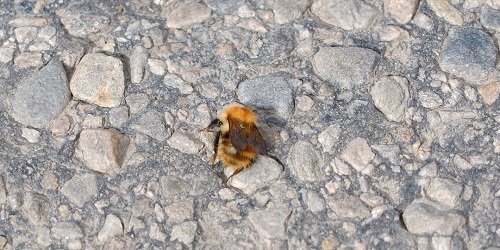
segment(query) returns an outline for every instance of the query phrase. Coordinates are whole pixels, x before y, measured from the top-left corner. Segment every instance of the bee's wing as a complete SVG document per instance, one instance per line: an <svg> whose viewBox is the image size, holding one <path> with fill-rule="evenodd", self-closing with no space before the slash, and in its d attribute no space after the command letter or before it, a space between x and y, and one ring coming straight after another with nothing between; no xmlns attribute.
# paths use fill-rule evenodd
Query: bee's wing
<svg viewBox="0 0 500 250"><path fill-rule="evenodd" d="M260 154L264 154L266 153L267 145L260 132L257 127L258 126L253 125L249 127L250 131L250 132L248 137L246 141L250 145Z"/></svg>
<svg viewBox="0 0 500 250"><path fill-rule="evenodd" d="M247 144L247 139L243 132L243 131L240 126L240 123L232 119L228 119L230 129L229 130L229 138L233 146L236 150L240 151L244 150L248 143Z"/></svg>

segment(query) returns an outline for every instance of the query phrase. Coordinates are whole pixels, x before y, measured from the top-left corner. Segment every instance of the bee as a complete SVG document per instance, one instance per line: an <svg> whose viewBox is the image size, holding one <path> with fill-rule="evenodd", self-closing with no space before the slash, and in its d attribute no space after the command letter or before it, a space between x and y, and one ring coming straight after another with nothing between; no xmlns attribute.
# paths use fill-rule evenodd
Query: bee
<svg viewBox="0 0 500 250"><path fill-rule="evenodd" d="M257 125L257 119L255 113L249 108L240 104L235 103L228 106L217 119L214 119L204 131L216 132L216 136L214 142L214 154L212 160L212 168L214 168L217 158L226 167L234 169L233 173L229 178L237 174L252 164L256 158L258 154L266 154L267 149L267 145L262 136Z"/></svg>

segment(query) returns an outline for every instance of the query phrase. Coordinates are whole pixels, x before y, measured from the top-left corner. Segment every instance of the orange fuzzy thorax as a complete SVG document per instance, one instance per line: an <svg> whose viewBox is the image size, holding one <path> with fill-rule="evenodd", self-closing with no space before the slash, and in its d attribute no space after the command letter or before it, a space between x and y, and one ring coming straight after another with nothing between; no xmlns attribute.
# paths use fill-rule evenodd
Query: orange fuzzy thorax
<svg viewBox="0 0 500 250"><path fill-rule="evenodd" d="M230 117L233 119L241 121L239 122L255 124L256 122L256 117L254 113L250 108L237 104L232 104L221 114L220 119L223 123L226 122L228 117Z"/></svg>

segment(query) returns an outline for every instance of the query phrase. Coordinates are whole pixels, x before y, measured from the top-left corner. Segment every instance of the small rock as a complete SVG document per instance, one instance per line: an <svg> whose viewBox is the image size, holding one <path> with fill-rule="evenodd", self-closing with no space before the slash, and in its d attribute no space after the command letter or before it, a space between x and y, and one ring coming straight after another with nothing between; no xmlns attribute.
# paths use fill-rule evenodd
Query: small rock
<svg viewBox="0 0 500 250"><path fill-rule="evenodd" d="M192 219L194 212L194 201L191 197L190 199L180 200L174 201L176 202L168 206L164 209L165 213L167 216L167 221L171 223L179 223L188 220Z"/></svg>
<svg viewBox="0 0 500 250"><path fill-rule="evenodd" d="M82 230L76 223L72 222L58 222L51 230L52 237L56 239L57 240L72 240L82 238L84 237Z"/></svg>
<svg viewBox="0 0 500 250"><path fill-rule="evenodd" d="M459 168L463 170L468 170L474 168L474 166L467 160L463 157L457 154L458 155L455 155L453 159L453 163Z"/></svg>
<svg viewBox="0 0 500 250"><path fill-rule="evenodd" d="M310 143L306 141L298 141L291 149L288 157L288 161L290 165L290 170L292 173L298 180L306 182L311 182L323 180L325 177L323 166L322 158L319 152L317 152L314 146Z"/></svg>
<svg viewBox="0 0 500 250"><path fill-rule="evenodd" d="M65 183L61 189L61 193L64 195L78 206L82 207L86 201L87 201L92 197L97 194L97 185L96 176L92 174L76 174L69 180Z"/></svg>
<svg viewBox="0 0 500 250"><path fill-rule="evenodd" d="M41 184L42 188L46 189L50 189L55 190L59 187L58 181L59 181L58 177L52 172L50 171L46 171L43 175Z"/></svg>
<svg viewBox="0 0 500 250"><path fill-rule="evenodd" d="M41 227L41 228L37 230L36 235L37 235L36 242L37 243L42 246L45 247L47 247L51 245L52 241L50 234L50 229L46 227ZM1 241L0 243L0 249L2 246Z"/></svg>
<svg viewBox="0 0 500 250"><path fill-rule="evenodd" d="M496 60L496 55L498 50L491 36L481 30L472 28L458 28L452 30L446 38L443 44L441 56L439 63L441 69L458 77L464 78L468 82L476 84L483 85L485 79L490 71L494 68Z"/></svg>
<svg viewBox="0 0 500 250"><path fill-rule="evenodd" d="M350 167L345 163L343 161L336 157L335 159L331 161L330 165L335 173L339 175L350 175L351 173Z"/></svg>
<svg viewBox="0 0 500 250"><path fill-rule="evenodd" d="M149 237L154 240L160 241L164 241L166 238L166 237L165 233L163 233L160 227L157 223L151 223L150 227L149 228Z"/></svg>
<svg viewBox="0 0 500 250"><path fill-rule="evenodd" d="M82 244L80 240L69 240L67 244L67 248L70 250L78 250L83 249L83 248Z"/></svg>
<svg viewBox="0 0 500 250"><path fill-rule="evenodd" d="M38 72L27 78L22 80L15 91L11 102L12 108L11 116L17 121L25 125L37 128L41 128L58 115L62 111L69 101L70 95L65 71L61 62L54 60Z"/></svg>
<svg viewBox="0 0 500 250"><path fill-rule="evenodd" d="M288 23L295 19L302 17L303 13L306 11L310 4L308 0L283 0L279 1L271 1L271 7L274 13L274 20L279 24L283 24Z"/></svg>
<svg viewBox="0 0 500 250"><path fill-rule="evenodd" d="M419 4L419 0L389 0L384 2L384 12L395 19L398 23L403 24L410 22L413 16L416 12Z"/></svg>
<svg viewBox="0 0 500 250"><path fill-rule="evenodd" d="M431 109L437 108L443 104L443 102L439 95L431 91L420 91L418 94L418 99L423 107Z"/></svg>
<svg viewBox="0 0 500 250"><path fill-rule="evenodd" d="M167 86L169 87L179 89L180 93L185 95L190 94L193 92L193 87L188 83L183 80L178 76L174 74L168 74L166 75L165 75L163 83Z"/></svg>
<svg viewBox="0 0 500 250"><path fill-rule="evenodd" d="M22 128L21 135L24 138L29 142L31 143L35 143L39 142L40 133L38 130L29 128Z"/></svg>
<svg viewBox="0 0 500 250"><path fill-rule="evenodd" d="M18 43L25 44L29 43L34 39L38 32L38 28L34 27L19 27L14 30L14 34L16 39Z"/></svg>
<svg viewBox="0 0 500 250"><path fill-rule="evenodd" d="M379 79L373 86L370 93L376 107L385 115L387 119L391 121L400 122L403 120L410 96L408 85L408 81L406 78L399 76L387 76Z"/></svg>
<svg viewBox="0 0 500 250"><path fill-rule="evenodd" d="M252 195L258 190L264 187L269 185L278 179L283 169L281 165L271 158L263 155L259 155L256 159L254 163L246 169L235 175L228 180L228 184L239 189L244 193L248 195Z"/></svg>
<svg viewBox="0 0 500 250"><path fill-rule="evenodd" d="M59 116L50 123L50 128L53 135L57 137L61 137L65 135L69 131L71 127L71 123L70 119L66 114L62 113Z"/></svg>
<svg viewBox="0 0 500 250"><path fill-rule="evenodd" d="M191 188L190 184L183 180L175 176L172 176L168 175L166 176L162 176L160 180L160 184L163 198L168 200L172 200L176 198L185 197L190 192Z"/></svg>
<svg viewBox="0 0 500 250"><path fill-rule="evenodd" d="M311 9L312 13L319 17L323 21L327 23L341 28L347 30L360 30L369 28L374 21L378 14L378 12L375 8L361 0L317 0L312 4Z"/></svg>
<svg viewBox="0 0 500 250"><path fill-rule="evenodd" d="M44 223L48 218L49 214L51 210L51 204L46 196L39 194L30 192L26 195L22 209L25 215L29 220L32 224L39 225Z"/></svg>
<svg viewBox="0 0 500 250"><path fill-rule="evenodd" d="M434 12L437 16L442 18L447 22L453 25L459 26L463 25L463 19L459 10L454 7L448 0L427 0L427 3L431 10L435 11Z"/></svg>
<svg viewBox="0 0 500 250"><path fill-rule="evenodd" d="M371 161L375 158L375 154L372 151L368 143L365 139L359 137L354 139L349 143L341 154L340 158L348 163L355 169L359 172L366 173L370 173L371 171L369 165Z"/></svg>
<svg viewBox="0 0 500 250"><path fill-rule="evenodd" d="M439 178L434 178L426 189L427 196L433 200L452 207L456 207L461 196L463 188L463 186L449 179Z"/></svg>
<svg viewBox="0 0 500 250"><path fill-rule="evenodd" d="M196 154L203 148L204 144L198 139L193 137L192 135L186 134L182 132L177 131L172 134L172 135L168 140L167 142L169 145L171 147L178 150L183 153L188 154Z"/></svg>
<svg viewBox="0 0 500 250"><path fill-rule="evenodd" d="M493 82L480 87L478 91L484 101L487 105L493 105L496 101L498 98L500 94L500 81L496 81L498 82Z"/></svg>
<svg viewBox="0 0 500 250"><path fill-rule="evenodd" d="M6 183L3 176L1 174L0 177L0 205L5 204L6 204L7 200L7 192Z"/></svg>
<svg viewBox="0 0 500 250"><path fill-rule="evenodd" d="M374 69L380 56L378 53L372 50L358 47L322 47L314 56L312 61L315 74L332 84L338 84L345 89L350 89L355 86L361 86L370 83L371 76Z"/></svg>
<svg viewBox="0 0 500 250"><path fill-rule="evenodd" d="M484 6L481 9L481 15L480 17L481 23L485 28L498 32L500 32L500 9L496 10L486 5L482 5Z"/></svg>
<svg viewBox="0 0 500 250"><path fill-rule="evenodd" d="M116 236L122 235L123 233L123 225L119 217L113 214L108 214L106 217L105 221L103 226L99 232L97 238L100 242L105 242Z"/></svg>
<svg viewBox="0 0 500 250"><path fill-rule="evenodd" d="M237 93L238 99L245 105L261 109L272 109L277 111L279 115L285 118L288 117L293 109L293 92L291 86L291 76L283 73L279 73L275 74L272 74L241 82L238 86Z"/></svg>
<svg viewBox="0 0 500 250"><path fill-rule="evenodd" d="M323 211L325 208L325 202L321 196L316 192L308 190L305 190L302 194L302 199L307 207L308 211L315 213Z"/></svg>
<svg viewBox="0 0 500 250"><path fill-rule="evenodd" d="M365 219L370 217L371 215L370 211L358 197L352 196L342 192L339 192L328 198L328 205L336 215L343 218L358 219Z"/></svg>
<svg viewBox="0 0 500 250"><path fill-rule="evenodd" d="M3 63L8 63L12 61L15 50L15 48L11 48L7 47L8 48L0 48L0 62Z"/></svg>
<svg viewBox="0 0 500 250"><path fill-rule="evenodd" d="M48 24L48 20L46 18L36 17L16 17L8 22L9 25L13 27L24 27L28 26L35 27L42 27L47 25Z"/></svg>
<svg viewBox="0 0 500 250"><path fill-rule="evenodd" d="M197 223L193 221L188 221L190 222L185 222L180 224L174 225L170 234L171 235L170 240L172 241L177 240L182 243L183 243L188 246L189 246L193 243L194 239L197 234Z"/></svg>
<svg viewBox="0 0 500 250"><path fill-rule="evenodd" d="M75 156L89 168L102 173L113 174L117 173L121 167L124 161L129 144L129 138L125 135L114 129L85 129L80 134L75 152Z"/></svg>
<svg viewBox="0 0 500 250"><path fill-rule="evenodd" d="M110 18L102 15L98 15L91 13L63 9L56 12L65 28L72 36L83 38L87 38L90 36L95 35L108 30L111 22Z"/></svg>
<svg viewBox="0 0 500 250"><path fill-rule="evenodd" d="M338 143L339 138L342 131L340 124L335 124L331 125L320 133L318 136L318 142L322 145L323 149L323 153L324 152L334 153L331 151L334 150Z"/></svg>
<svg viewBox="0 0 500 250"><path fill-rule="evenodd" d="M211 15L211 10L206 6L200 3L192 2L188 2L186 3L182 3L175 9L169 12L166 16L166 24L168 28L180 29L183 28L188 28L196 24L204 23L210 19Z"/></svg>
<svg viewBox="0 0 500 250"><path fill-rule="evenodd" d="M166 63L163 61L159 59L148 59L148 64L150 72L156 75L164 75L165 73Z"/></svg>
<svg viewBox="0 0 500 250"><path fill-rule="evenodd" d="M142 93L134 93L128 95L125 100L129 108L130 113L134 114L140 112L140 111L148 106L150 101L147 95Z"/></svg>
<svg viewBox="0 0 500 250"><path fill-rule="evenodd" d="M82 127L85 128L100 128L103 126L104 122L104 120L102 116L99 116L90 114L86 114L84 119L82 123Z"/></svg>
<svg viewBox="0 0 500 250"><path fill-rule="evenodd" d="M404 222L410 232L416 234L430 234L451 235L465 224L465 217L454 210L450 210L436 203L423 198L414 201L403 211L403 218Z"/></svg>
<svg viewBox="0 0 500 250"><path fill-rule="evenodd" d="M130 68L131 82L134 83L139 83L143 80L145 68L148 58L148 54L146 49L142 46L136 46L133 51L130 57Z"/></svg>
<svg viewBox="0 0 500 250"><path fill-rule="evenodd" d="M208 125L211 121L211 113L209 108L207 104L203 102L203 104L198 105L195 110L189 114L189 116L187 122L196 126L200 127L204 127Z"/></svg>
<svg viewBox="0 0 500 250"><path fill-rule="evenodd" d="M24 52L22 53L17 55L14 59L14 64L18 67L22 69L38 67L43 66L44 62L43 58L43 54L39 52Z"/></svg>
<svg viewBox="0 0 500 250"><path fill-rule="evenodd" d="M125 81L122 62L119 59L99 53L94 53L85 55L77 66L70 83L70 88L75 98L103 107L118 107L122 99L125 87Z"/></svg>
<svg viewBox="0 0 500 250"><path fill-rule="evenodd" d="M266 209L255 210L250 212L248 216L248 220L255 229L260 236L267 239L282 239L282 240L286 238L285 230L286 220L290 214L291 210L287 208L264 208Z"/></svg>
<svg viewBox="0 0 500 250"><path fill-rule="evenodd" d="M114 127L119 127L128 120L129 116L129 111L127 107L125 106L119 106L119 107L111 109L109 112L109 120L110 124Z"/></svg>
<svg viewBox="0 0 500 250"><path fill-rule="evenodd" d="M312 108L314 104L314 100L311 98L307 96L299 96L297 97L296 98L296 107L301 110L304 111L308 111Z"/></svg>

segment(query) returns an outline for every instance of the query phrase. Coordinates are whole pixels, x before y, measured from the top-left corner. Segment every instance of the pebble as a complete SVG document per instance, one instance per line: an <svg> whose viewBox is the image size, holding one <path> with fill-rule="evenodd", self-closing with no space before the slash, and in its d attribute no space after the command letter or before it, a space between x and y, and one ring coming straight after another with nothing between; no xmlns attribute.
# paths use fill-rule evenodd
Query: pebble
<svg viewBox="0 0 500 250"><path fill-rule="evenodd" d="M52 237L56 239L57 240L72 240L79 239L84 237L82 230L76 223L72 222L58 222L52 227L51 232Z"/></svg>
<svg viewBox="0 0 500 250"><path fill-rule="evenodd" d="M61 193L78 206L81 207L85 204L84 203L97 194L97 182L95 174L76 174L65 183L61 189Z"/></svg>
<svg viewBox="0 0 500 250"><path fill-rule="evenodd" d="M114 174L118 172L124 162L130 139L125 135L114 129L85 129L80 134L75 152L75 157L83 163L89 168L95 171L108 174Z"/></svg>
<svg viewBox="0 0 500 250"><path fill-rule="evenodd" d="M92 53L84 56L77 66L70 83L70 88L74 98L103 107L115 107L119 106L123 98L125 87L125 81L122 62L118 59L114 57L105 55L101 53Z"/></svg>
<svg viewBox="0 0 500 250"><path fill-rule="evenodd" d="M129 117L129 111L127 107L125 106L118 106L120 107L112 108L109 112L109 120L110 124L114 127L119 127L127 121Z"/></svg>
<svg viewBox="0 0 500 250"><path fill-rule="evenodd" d="M100 128L103 126L104 122L104 120L102 116L99 116L90 114L86 114L84 119L82 123L82 127L85 128Z"/></svg>
<svg viewBox="0 0 500 250"><path fill-rule="evenodd" d="M453 162L457 168L464 170L469 170L474 168L474 167L468 160L458 154L453 157Z"/></svg>
<svg viewBox="0 0 500 250"><path fill-rule="evenodd" d="M314 104L314 101L311 97L307 96L297 96L295 99L296 106L299 110L304 111L308 111L312 108Z"/></svg>
<svg viewBox="0 0 500 250"><path fill-rule="evenodd" d="M331 196L327 199L328 205L336 215L343 218L356 219L365 219L370 217L371 215L369 208L357 197L348 195L348 194L343 192L339 192Z"/></svg>
<svg viewBox="0 0 500 250"><path fill-rule="evenodd" d="M395 19L398 23L403 24L410 22L417 10L419 4L419 0L388 0L384 2L384 12L388 15Z"/></svg>
<svg viewBox="0 0 500 250"><path fill-rule="evenodd" d="M378 53L372 50L358 47L322 47L314 56L312 61L315 74L331 84L339 84L342 89L351 89L355 86L369 85L370 81L370 78L380 56Z"/></svg>
<svg viewBox="0 0 500 250"><path fill-rule="evenodd" d="M162 176L160 179L160 183L162 195L163 198L169 200L174 200L172 199L188 196L186 195L190 193L191 189L191 188L190 184L183 180L175 176L169 175L165 175L167 176Z"/></svg>
<svg viewBox="0 0 500 250"><path fill-rule="evenodd" d="M182 3L175 9L169 12L166 16L166 25L168 28L179 29L186 29L196 24L200 24L206 22L210 19L211 15L211 11L208 7L201 3L191 2L185 2L187 3Z"/></svg>
<svg viewBox="0 0 500 250"><path fill-rule="evenodd" d="M119 236L123 234L123 225L119 217L114 214L108 214L106 217L104 224L99 232L97 236L98 241L103 242L104 242L108 241L114 237Z"/></svg>
<svg viewBox="0 0 500 250"><path fill-rule="evenodd" d="M459 26L463 25L463 19L459 10L454 7L449 1L450 0L427 0L427 3L429 7L437 16L442 18L447 22L453 25Z"/></svg>
<svg viewBox="0 0 500 250"><path fill-rule="evenodd" d="M270 1L272 9L274 13L274 19L276 23L280 24L284 24L289 23L294 20L298 18L302 17L303 13L306 11L310 4L310 1L306 0L283 0L281 1Z"/></svg>
<svg viewBox="0 0 500 250"><path fill-rule="evenodd" d="M131 82L136 84L139 83L143 80L145 72L145 68L148 60L148 51L142 46L136 46L133 51L130 57L130 68Z"/></svg>
<svg viewBox="0 0 500 250"><path fill-rule="evenodd" d="M34 27L19 27L14 30L14 34L17 42L22 44L26 44L31 42L34 39L38 32L38 28Z"/></svg>
<svg viewBox="0 0 500 250"><path fill-rule="evenodd" d="M46 247L50 246L52 244L52 240L50 234L50 229L46 227L41 227L37 230L36 234L37 234L36 242L41 245L41 246ZM0 249L2 246L1 241L0 243Z"/></svg>
<svg viewBox="0 0 500 250"><path fill-rule="evenodd" d="M166 67L167 67L165 62L159 59L148 59L148 64L150 72L156 75L160 75L160 76L165 74L166 70L165 71Z"/></svg>
<svg viewBox="0 0 500 250"><path fill-rule="evenodd" d="M493 82L479 87L478 91L482 98L484 102L488 105L492 105L495 103L498 98L500 94L500 81L496 81L498 82Z"/></svg>
<svg viewBox="0 0 500 250"><path fill-rule="evenodd" d="M78 11L73 11L66 9L62 9L56 12L59 17L61 22L70 35L77 37L83 38L87 38L104 32L108 30L111 23L110 18L102 15L94 14Z"/></svg>
<svg viewBox="0 0 500 250"><path fill-rule="evenodd" d="M6 204L7 200L7 191L5 179L1 174L0 176L0 205L5 204Z"/></svg>
<svg viewBox="0 0 500 250"><path fill-rule="evenodd" d="M204 146L204 145L199 139L194 137L193 135L187 134L183 132L175 131L172 135L168 140L167 142L169 146L180 151L181 152L185 154L197 154Z"/></svg>
<svg viewBox="0 0 500 250"><path fill-rule="evenodd" d="M375 159L375 155L372 151L367 141L363 138L358 137L349 142L349 143L345 148L341 154L340 158L350 164L356 171L361 172L365 174L371 174L372 168L371 170L370 163Z"/></svg>
<svg viewBox="0 0 500 250"><path fill-rule="evenodd" d="M25 128L23 127L21 131L21 136L31 143L38 143L40 138L40 133L38 130L29 128Z"/></svg>
<svg viewBox="0 0 500 250"><path fill-rule="evenodd" d="M8 24L13 27L24 27L28 26L37 27L42 27L47 25L48 24L48 20L46 18L36 17L18 17L9 21Z"/></svg>
<svg viewBox="0 0 500 250"><path fill-rule="evenodd" d="M66 73L61 62L54 60L41 70L22 80L18 85L13 95L11 103L12 107L11 116L17 121L25 125L37 128L45 126L48 122L56 117L62 111L69 101L70 94L66 77Z"/></svg>
<svg viewBox="0 0 500 250"><path fill-rule="evenodd" d="M172 131L170 127L165 126L164 118L163 114L153 109L151 109L142 115L131 123L131 128L152 138L159 141L163 141L170 137Z"/></svg>
<svg viewBox="0 0 500 250"><path fill-rule="evenodd" d="M481 14L480 19L481 23L484 27L488 29L496 32L500 32L500 9L498 10L493 9L493 8L486 5L482 5L484 6L481 9Z"/></svg>
<svg viewBox="0 0 500 250"><path fill-rule="evenodd" d="M331 25L340 27L345 30L360 30L369 28L378 15L378 11L375 8L361 0L315 0L311 7L311 10L314 15L318 16L320 20Z"/></svg>
<svg viewBox="0 0 500 250"><path fill-rule="evenodd" d="M302 199L308 210L314 213L317 213L322 211L326 208L324 199L320 196L317 192L309 190L302 190L302 196L301 194Z"/></svg>
<svg viewBox="0 0 500 250"><path fill-rule="evenodd" d="M0 62L3 63L8 63L12 61L15 50L16 52L15 48L7 47L3 47L5 48L0 48Z"/></svg>
<svg viewBox="0 0 500 250"><path fill-rule="evenodd" d="M294 177L303 182L312 182L324 180L325 176L323 168L323 163L321 155L311 143L306 141L299 141L293 145L291 149L287 159L289 164L289 168Z"/></svg>
<svg viewBox="0 0 500 250"><path fill-rule="evenodd" d="M170 240L173 241L177 240L178 241L188 246L191 246L197 233L197 222L192 221L188 221L183 223L174 225L170 234Z"/></svg>
<svg viewBox="0 0 500 250"><path fill-rule="evenodd" d="M48 197L44 195L32 192L28 192L25 197L24 202L22 206L22 210L30 222L36 225L40 225L45 223L49 216L51 209L51 204Z"/></svg>
<svg viewBox="0 0 500 250"><path fill-rule="evenodd" d="M284 118L289 117L293 109L294 105L293 91L291 87L291 83L292 79L290 75L283 73L277 73L259 77L241 82L238 86L236 94L237 93L238 98L242 104L255 108L262 109L271 109L277 111L280 116Z"/></svg>
<svg viewBox="0 0 500 250"><path fill-rule="evenodd" d="M43 58L43 54L39 52L25 52L18 54L14 59L14 64L18 67L22 69L33 68L43 66L44 62Z"/></svg>
<svg viewBox="0 0 500 250"><path fill-rule="evenodd" d="M188 198L190 199L177 200L172 204L164 208L165 213L167 216L167 222L172 223L178 223L186 221L192 219L192 218L194 214L194 201L192 198Z"/></svg>
<svg viewBox="0 0 500 250"><path fill-rule="evenodd" d="M166 74L163 82L166 86L177 89L179 90L181 94L185 95L190 94L193 92L193 87L188 83L183 80L178 76L174 74Z"/></svg>
<svg viewBox="0 0 500 250"><path fill-rule="evenodd" d="M160 227L157 223L151 223L149 229L149 237L154 240L161 241L165 241L166 237L165 233L163 233Z"/></svg>
<svg viewBox="0 0 500 250"><path fill-rule="evenodd" d="M408 81L405 77L397 76L387 76L381 78L375 82L372 88L370 93L375 105L385 116L389 121L399 122L403 121L407 107L410 96L409 89L408 85L409 85Z"/></svg>
<svg viewBox="0 0 500 250"><path fill-rule="evenodd" d="M278 208L267 208L258 210L254 210L249 213L248 218L249 221L255 229L260 236L266 239L286 239L285 229L286 221L287 217L291 214L291 210L287 208L276 207Z"/></svg>
<svg viewBox="0 0 500 250"><path fill-rule="evenodd" d="M139 112L148 106L150 101L147 95L142 93L130 93L125 99L127 104L129 108L130 113L134 114Z"/></svg>
<svg viewBox="0 0 500 250"><path fill-rule="evenodd" d="M450 210L437 203L428 200L424 198L421 198L413 201L409 206L404 209L402 217L407 228L411 233L418 234L431 234L450 235L461 228L465 223L465 218L455 210Z"/></svg>
<svg viewBox="0 0 500 250"><path fill-rule="evenodd" d="M494 68L496 60L496 55L498 50L491 36L481 30L473 28L457 28L452 30L446 38L443 44L441 54L441 58L439 61L439 65L441 69L458 77L462 78L471 83L476 84L483 85L485 84L484 80L490 71Z"/></svg>
<svg viewBox="0 0 500 250"><path fill-rule="evenodd" d="M425 189L427 196L431 199L445 205L452 207L456 207L461 197L463 189L462 185L453 181L449 179L441 178L433 178L429 186Z"/></svg>
<svg viewBox="0 0 500 250"><path fill-rule="evenodd" d="M439 95L432 91L428 90L426 91L420 91L418 94L418 99L421 104L424 108L427 108L432 109L440 107L442 104L443 106L443 101Z"/></svg>
<svg viewBox="0 0 500 250"><path fill-rule="evenodd" d="M235 175L228 180L228 184L240 190L244 193L248 195L252 195L259 190L275 182L279 177L283 171L283 167L277 162L271 158L263 155L259 155L253 164L239 173ZM227 177L231 176L233 170L229 169L231 173L226 174Z"/></svg>
<svg viewBox="0 0 500 250"><path fill-rule="evenodd" d="M336 157L330 163L330 165L335 173L339 175L349 175L351 174L351 170L349 166L341 160L340 159Z"/></svg>
<svg viewBox="0 0 500 250"><path fill-rule="evenodd" d="M334 153L332 152L336 147L342 131L340 124L333 124L329 126L318 135L318 142L322 145L323 149L323 153L324 152Z"/></svg>

